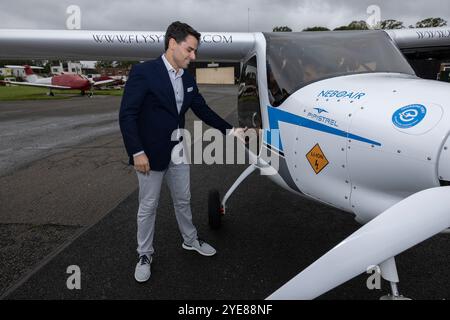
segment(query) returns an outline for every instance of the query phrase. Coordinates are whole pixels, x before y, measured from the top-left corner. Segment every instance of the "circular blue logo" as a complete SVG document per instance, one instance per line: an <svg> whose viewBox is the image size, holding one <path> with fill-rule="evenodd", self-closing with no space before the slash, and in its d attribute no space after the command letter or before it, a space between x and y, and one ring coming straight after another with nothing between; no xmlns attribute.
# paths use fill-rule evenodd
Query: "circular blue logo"
<svg viewBox="0 0 450 320"><path fill-rule="evenodd" d="M395 111L392 117L392 121L394 125L400 128L410 128L416 125L422 121L425 116L427 111L424 105L418 104L410 104L412 105L405 106Z"/></svg>

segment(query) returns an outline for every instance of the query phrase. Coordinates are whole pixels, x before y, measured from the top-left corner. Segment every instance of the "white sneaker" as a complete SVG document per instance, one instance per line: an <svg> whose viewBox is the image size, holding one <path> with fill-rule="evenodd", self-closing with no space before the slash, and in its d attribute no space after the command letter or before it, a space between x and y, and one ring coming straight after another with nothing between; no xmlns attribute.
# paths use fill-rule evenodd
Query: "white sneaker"
<svg viewBox="0 0 450 320"><path fill-rule="evenodd" d="M212 246L200 239L196 239L191 245L189 245L185 243L182 244L182 247L187 250L194 250L201 254L201 255L208 256L212 256L216 254L216 251Z"/></svg>
<svg viewBox="0 0 450 320"><path fill-rule="evenodd" d="M136 281L141 283L145 282L150 279L151 272L151 268L150 268L152 260L152 257L149 259L147 255L143 255L139 257L139 260L136 266L134 275Z"/></svg>

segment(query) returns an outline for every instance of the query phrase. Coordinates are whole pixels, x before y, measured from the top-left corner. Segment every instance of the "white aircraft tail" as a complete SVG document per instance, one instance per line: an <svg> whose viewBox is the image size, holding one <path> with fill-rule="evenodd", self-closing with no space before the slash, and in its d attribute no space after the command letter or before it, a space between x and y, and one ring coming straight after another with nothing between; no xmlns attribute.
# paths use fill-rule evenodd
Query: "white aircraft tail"
<svg viewBox="0 0 450 320"><path fill-rule="evenodd" d="M4 67L14 69L24 69L25 73L25 77L26 81L32 83L36 83L38 78L38 77L35 73L34 75L33 69L44 69L41 67L25 65L21 66L13 65L7 65Z"/></svg>
<svg viewBox="0 0 450 320"><path fill-rule="evenodd" d="M37 82L38 76L35 74L34 73L31 67L27 65L24 66L26 76L25 77L27 82L33 83Z"/></svg>

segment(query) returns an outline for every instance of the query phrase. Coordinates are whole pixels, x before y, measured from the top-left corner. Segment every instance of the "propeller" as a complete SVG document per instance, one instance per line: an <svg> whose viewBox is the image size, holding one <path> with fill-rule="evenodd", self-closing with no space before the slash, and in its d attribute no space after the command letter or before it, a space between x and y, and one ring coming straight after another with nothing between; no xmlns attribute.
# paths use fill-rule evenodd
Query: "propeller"
<svg viewBox="0 0 450 320"><path fill-rule="evenodd" d="M450 186L427 189L416 193L404 199L383 212L340 243L276 291L266 299L280 300L303 299L313 299L360 274L366 271L369 266L378 264L400 253L450 227Z"/></svg>

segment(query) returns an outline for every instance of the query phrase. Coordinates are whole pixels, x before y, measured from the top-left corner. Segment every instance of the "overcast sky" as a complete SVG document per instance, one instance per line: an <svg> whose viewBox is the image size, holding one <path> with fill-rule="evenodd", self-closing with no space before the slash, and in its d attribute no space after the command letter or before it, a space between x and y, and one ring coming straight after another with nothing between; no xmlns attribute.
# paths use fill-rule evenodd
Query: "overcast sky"
<svg viewBox="0 0 450 320"><path fill-rule="evenodd" d="M354 20L368 20L367 8L371 5L378 5L382 19L398 19L408 26L428 17L440 17L450 22L450 0L444 0L394 0L288 0L277 1L261 0L121 0L0 0L0 28L66 29L66 21L69 16L66 11L70 5L78 5L81 11L81 30L131 30L164 31L170 22L177 20L189 23L200 32L205 31L245 32L250 31L271 31L274 26L288 26L295 31L300 31L304 28L314 26L324 26L332 29L339 26L345 25Z"/></svg>

